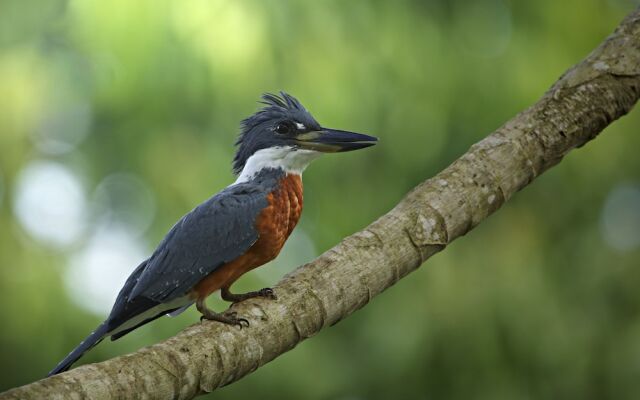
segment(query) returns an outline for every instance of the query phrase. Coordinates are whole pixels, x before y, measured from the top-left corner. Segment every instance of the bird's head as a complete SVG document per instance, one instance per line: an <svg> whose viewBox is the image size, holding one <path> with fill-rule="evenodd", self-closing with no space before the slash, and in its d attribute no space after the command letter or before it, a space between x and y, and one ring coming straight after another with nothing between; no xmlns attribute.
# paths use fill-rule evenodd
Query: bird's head
<svg viewBox="0 0 640 400"><path fill-rule="evenodd" d="M233 164L234 173L240 174L239 181L247 180L264 168L279 168L291 173L301 173L309 163L323 153L351 151L371 146L376 143L377 138L367 135L322 127L296 98L281 91L280 96L272 94L263 94L261 103L265 106L254 114L242 121L240 134L236 143L237 149Z"/></svg>

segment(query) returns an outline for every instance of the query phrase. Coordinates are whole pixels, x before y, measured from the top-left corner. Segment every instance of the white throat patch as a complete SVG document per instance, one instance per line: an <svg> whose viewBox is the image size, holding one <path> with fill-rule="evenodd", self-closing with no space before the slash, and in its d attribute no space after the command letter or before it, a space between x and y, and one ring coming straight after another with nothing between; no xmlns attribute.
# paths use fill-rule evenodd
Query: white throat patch
<svg viewBox="0 0 640 400"><path fill-rule="evenodd" d="M235 183L239 183L248 181L260 171L266 168L281 169L288 173L301 175L310 162L323 154L316 151L296 148L289 146L278 147L263 149L256 152L250 157L249 157Z"/></svg>

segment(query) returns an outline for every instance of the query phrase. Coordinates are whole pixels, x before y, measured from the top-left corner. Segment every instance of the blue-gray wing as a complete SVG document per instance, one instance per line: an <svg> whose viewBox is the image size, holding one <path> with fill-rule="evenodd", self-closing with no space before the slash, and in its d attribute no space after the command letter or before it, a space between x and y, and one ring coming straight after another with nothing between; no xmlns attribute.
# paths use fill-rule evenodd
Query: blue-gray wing
<svg viewBox="0 0 640 400"><path fill-rule="evenodd" d="M183 217L170 231L147 262L135 285L127 296L129 300L142 297L162 303L184 296L199 282L210 273L222 265L235 259L246 252L255 243L259 235L255 227L256 220L260 212L268 205L267 192L262 188L249 185L240 184L229 187L200 205Z"/></svg>

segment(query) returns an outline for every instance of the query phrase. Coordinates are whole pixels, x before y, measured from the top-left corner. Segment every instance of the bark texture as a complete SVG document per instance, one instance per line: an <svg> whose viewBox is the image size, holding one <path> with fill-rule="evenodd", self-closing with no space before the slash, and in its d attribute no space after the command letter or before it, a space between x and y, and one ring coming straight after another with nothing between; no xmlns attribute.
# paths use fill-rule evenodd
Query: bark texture
<svg viewBox="0 0 640 400"><path fill-rule="evenodd" d="M279 297L278 301L250 300L233 307L240 315L250 320L251 328L242 330L218 323L199 323L189 327L169 340L101 363L88 365L1 394L0 399L139 399L188 399L236 381L325 328L338 322L366 304L375 296L417 268L432 255L444 249L448 243L467 233L506 202L512 195L559 161L571 150L591 140L611 122L630 111L640 95L640 8L625 18L615 32L583 61L566 72L536 104L516 116L489 136L474 145L461 157L439 174L416 187L393 209L363 230L348 237L314 261L299 268L284 278L275 288Z"/></svg>

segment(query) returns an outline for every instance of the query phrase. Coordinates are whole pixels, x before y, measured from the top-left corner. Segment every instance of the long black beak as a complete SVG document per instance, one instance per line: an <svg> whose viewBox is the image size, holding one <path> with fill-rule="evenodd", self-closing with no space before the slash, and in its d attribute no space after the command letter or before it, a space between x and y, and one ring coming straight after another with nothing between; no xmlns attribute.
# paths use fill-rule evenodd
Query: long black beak
<svg viewBox="0 0 640 400"><path fill-rule="evenodd" d="M295 142L301 148L323 152L342 152L360 149L375 145L378 139L375 137L363 134L339 130L324 128L321 130L303 133L296 137Z"/></svg>

